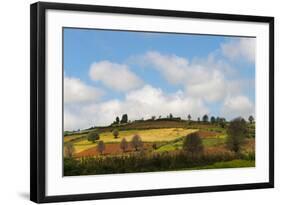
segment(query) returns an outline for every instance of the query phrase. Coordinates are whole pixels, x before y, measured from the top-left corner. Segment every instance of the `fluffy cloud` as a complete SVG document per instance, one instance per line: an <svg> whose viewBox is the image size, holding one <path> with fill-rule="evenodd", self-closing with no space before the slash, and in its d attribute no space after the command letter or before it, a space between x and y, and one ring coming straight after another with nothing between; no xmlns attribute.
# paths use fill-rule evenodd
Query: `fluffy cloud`
<svg viewBox="0 0 281 205"><path fill-rule="evenodd" d="M251 63L254 63L255 61L255 48L256 40L253 38L239 38L239 40L233 40L226 43L221 44L221 50L224 55L230 59L233 60L237 59L242 58L246 60Z"/></svg>
<svg viewBox="0 0 281 205"><path fill-rule="evenodd" d="M64 101L66 104L73 103L80 103L84 102L95 101L97 100L101 97L103 93L101 89L96 88L92 86L87 85L79 79L65 76L64 79Z"/></svg>
<svg viewBox="0 0 281 205"><path fill-rule="evenodd" d="M174 55L164 55L154 51L150 51L152 52L148 52L142 57L147 64L151 65L161 73L167 81L173 84L179 84L184 86L188 95L191 97L202 98L209 102L215 102L224 98L229 90L227 90L228 86L225 77L222 71L227 66L221 62L216 62L211 58L203 60L198 60L190 63L186 58L179 57Z"/></svg>
<svg viewBox="0 0 281 205"><path fill-rule="evenodd" d="M83 106L78 109L72 109L73 114L67 112L65 115L65 129L69 129L86 128L95 125L107 125L113 122L116 116L120 116L125 113L127 113L130 120L145 118L149 118L154 115L157 116L161 115L165 116L172 112L174 116L178 116L184 118L189 114L195 119L204 114L209 113L208 109L200 99L186 97L183 92L179 91L172 94L165 94L161 89L153 87L149 85L146 85L141 88L127 93L124 100L119 100L115 99L100 103L94 103ZM74 123L79 121L79 123Z"/></svg>
<svg viewBox="0 0 281 205"><path fill-rule="evenodd" d="M136 75L131 71L127 65L123 64L112 63L108 61L103 61L92 64L89 72L90 78L95 81L100 81L106 86L114 90L121 91L127 91L140 87L142 84L142 80Z"/></svg>
<svg viewBox="0 0 281 205"><path fill-rule="evenodd" d="M120 117L125 113L129 114L129 119L132 120L154 116L165 116L171 113L175 116L185 118L190 113L193 119L206 114L212 114L206 105L222 106L220 111L221 115L229 119L239 116L246 117L249 115L254 115L254 104L244 95L242 91L245 84L241 79L235 80L228 76L232 69L228 64L221 60L217 60L213 55L205 59L197 59L190 61L188 59L174 55L165 55L155 51L150 51L141 56L136 56L140 62L148 67L143 69L155 69L166 79L167 83L182 88L173 93L164 92L161 88L157 88L150 85L143 85L143 82L131 71L127 65L112 63L108 61L103 61L95 63L91 66L89 74L92 80L96 81L100 81L106 86L117 91L122 91L124 95L122 99L112 99L102 102L98 102L90 99L87 103L80 104L80 101L65 108L65 129L71 130L80 128L81 129L96 126L107 125L113 122L116 116ZM134 63L138 62L135 59Z"/></svg>
<svg viewBox="0 0 281 205"><path fill-rule="evenodd" d="M177 84L185 80L186 74L187 69L189 65L187 59L179 57L175 55L164 55L158 52L154 51L149 51L142 57L145 63L152 64L157 70L161 72L161 74L165 77L167 81L173 84Z"/></svg>
<svg viewBox="0 0 281 205"><path fill-rule="evenodd" d="M249 115L254 115L254 104L245 96L235 96L233 97L228 97L226 98L222 107L221 112L223 115L224 116L231 119L239 116L244 118L247 119Z"/></svg>

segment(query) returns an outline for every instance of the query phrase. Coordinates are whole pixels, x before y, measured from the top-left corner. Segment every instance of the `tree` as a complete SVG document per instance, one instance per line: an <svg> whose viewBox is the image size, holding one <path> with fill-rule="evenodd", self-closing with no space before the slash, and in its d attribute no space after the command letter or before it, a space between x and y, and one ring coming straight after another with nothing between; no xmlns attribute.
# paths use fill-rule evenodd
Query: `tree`
<svg viewBox="0 0 281 205"><path fill-rule="evenodd" d="M220 117L216 117L216 122L219 123L220 119Z"/></svg>
<svg viewBox="0 0 281 205"><path fill-rule="evenodd" d="M202 117L202 121L206 123L206 121L207 123L209 119L207 114L206 114Z"/></svg>
<svg viewBox="0 0 281 205"><path fill-rule="evenodd" d="M95 143L95 141L100 139L99 133L95 132L89 132L87 136L88 141L90 141L94 143Z"/></svg>
<svg viewBox="0 0 281 205"><path fill-rule="evenodd" d="M225 118L221 118L217 117L217 123L223 128L225 128L226 124L226 119Z"/></svg>
<svg viewBox="0 0 281 205"><path fill-rule="evenodd" d="M227 132L227 140L226 142L229 149L237 153L240 152L241 148L244 143L245 139L247 136L247 128L246 121L242 118L239 117L231 121L228 127Z"/></svg>
<svg viewBox="0 0 281 205"><path fill-rule="evenodd" d="M184 139L183 144L183 150L185 151L192 156L199 155L203 153L204 148L202 143L202 139L200 137L197 132L187 135Z"/></svg>
<svg viewBox="0 0 281 205"><path fill-rule="evenodd" d="M115 123L118 124L120 123L120 120L118 116L117 115Z"/></svg>
<svg viewBox="0 0 281 205"><path fill-rule="evenodd" d="M72 158L74 156L75 150L75 149L72 143L67 143L64 148L64 156L68 158Z"/></svg>
<svg viewBox="0 0 281 205"><path fill-rule="evenodd" d="M172 113L170 113L168 117L168 118L172 119L173 117Z"/></svg>
<svg viewBox="0 0 281 205"><path fill-rule="evenodd" d="M103 141L99 141L97 146L97 150L101 155L105 149L105 145Z"/></svg>
<svg viewBox="0 0 281 205"><path fill-rule="evenodd" d="M115 139L118 138L119 132L117 129L114 129L112 132Z"/></svg>
<svg viewBox="0 0 281 205"><path fill-rule="evenodd" d="M127 114L123 114L122 116L121 123L127 123L128 121L128 115Z"/></svg>
<svg viewBox="0 0 281 205"><path fill-rule="evenodd" d="M156 116L152 116L151 119L151 120L155 120L156 118Z"/></svg>
<svg viewBox="0 0 281 205"><path fill-rule="evenodd" d="M200 122L200 117L199 118L198 116L197 121Z"/></svg>
<svg viewBox="0 0 281 205"><path fill-rule="evenodd" d="M134 135L131 142L132 146L133 147L134 147L137 152L138 150L138 148L142 148L143 146L143 144L140 136L136 134L137 135Z"/></svg>
<svg viewBox="0 0 281 205"><path fill-rule="evenodd" d="M189 113L188 115L188 119L190 122L191 118L191 115Z"/></svg>
<svg viewBox="0 0 281 205"><path fill-rule="evenodd" d="M120 143L120 147L123 151L124 153L128 148L128 143L126 139L124 137Z"/></svg>
<svg viewBox="0 0 281 205"><path fill-rule="evenodd" d="M210 119L210 120L213 125L216 121L216 119L213 115Z"/></svg>
<svg viewBox="0 0 281 205"><path fill-rule="evenodd" d="M254 117L251 115L251 117L250 115L248 119L249 121L251 125L254 121Z"/></svg>

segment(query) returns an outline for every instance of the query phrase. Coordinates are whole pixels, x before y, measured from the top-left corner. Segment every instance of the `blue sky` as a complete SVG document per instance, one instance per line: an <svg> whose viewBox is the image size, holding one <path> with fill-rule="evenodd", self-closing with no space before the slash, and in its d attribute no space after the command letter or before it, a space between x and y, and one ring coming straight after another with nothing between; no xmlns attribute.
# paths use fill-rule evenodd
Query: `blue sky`
<svg viewBox="0 0 281 205"><path fill-rule="evenodd" d="M127 112L131 120L143 117L148 118L153 115L160 116L165 116L170 113L185 118L190 113L195 119L205 113L216 116L223 116L229 119L240 116L254 115L255 93L255 38L247 38L205 35L155 33L85 29L76 29L64 28L64 73L66 85L64 89L65 101L65 129L72 129L85 128L91 125L105 125L113 121L115 117ZM164 105L162 110L159 105Z"/></svg>

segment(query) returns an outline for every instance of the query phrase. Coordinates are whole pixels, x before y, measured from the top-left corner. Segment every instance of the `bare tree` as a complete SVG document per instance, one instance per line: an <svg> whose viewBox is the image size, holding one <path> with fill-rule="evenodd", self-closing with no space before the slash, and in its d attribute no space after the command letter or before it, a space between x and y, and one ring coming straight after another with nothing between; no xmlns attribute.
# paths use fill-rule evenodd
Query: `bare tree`
<svg viewBox="0 0 281 205"><path fill-rule="evenodd" d="M140 136L136 134L137 135L134 135L131 142L132 146L133 147L134 147L137 152L138 150L138 149L143 147L143 143Z"/></svg>
<svg viewBox="0 0 281 205"><path fill-rule="evenodd" d="M105 149L105 145L103 141L99 141L97 146L97 150L100 154L104 154L103 153Z"/></svg>
<svg viewBox="0 0 281 205"><path fill-rule="evenodd" d="M120 144L120 147L123 151L124 153L128 148L128 143L126 139L124 138L123 138Z"/></svg>

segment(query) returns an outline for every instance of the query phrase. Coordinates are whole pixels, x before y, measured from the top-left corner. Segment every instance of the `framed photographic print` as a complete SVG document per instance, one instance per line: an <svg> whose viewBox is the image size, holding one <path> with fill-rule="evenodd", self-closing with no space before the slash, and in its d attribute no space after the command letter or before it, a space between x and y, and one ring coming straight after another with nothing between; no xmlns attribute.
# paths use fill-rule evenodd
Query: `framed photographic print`
<svg viewBox="0 0 281 205"><path fill-rule="evenodd" d="M31 4L31 178L31 200L37 203L67 201L116 198L251 189L274 187L274 17L220 14L195 12L55 3L40 3Z"/></svg>

